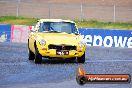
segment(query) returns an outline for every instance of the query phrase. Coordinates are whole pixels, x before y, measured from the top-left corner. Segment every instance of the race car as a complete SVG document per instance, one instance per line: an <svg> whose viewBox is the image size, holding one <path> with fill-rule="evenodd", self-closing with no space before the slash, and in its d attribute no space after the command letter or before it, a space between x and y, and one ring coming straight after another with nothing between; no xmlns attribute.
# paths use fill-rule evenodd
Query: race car
<svg viewBox="0 0 132 88"><path fill-rule="evenodd" d="M33 28L29 34L28 39L28 50L29 60L34 60L35 63L38 64L42 63L42 57L45 57L51 59L57 58L60 59L75 60L79 63L84 63L85 61L85 54L86 46L85 42L82 37L79 33L75 23L74 21L58 19L39 19L35 27Z"/></svg>

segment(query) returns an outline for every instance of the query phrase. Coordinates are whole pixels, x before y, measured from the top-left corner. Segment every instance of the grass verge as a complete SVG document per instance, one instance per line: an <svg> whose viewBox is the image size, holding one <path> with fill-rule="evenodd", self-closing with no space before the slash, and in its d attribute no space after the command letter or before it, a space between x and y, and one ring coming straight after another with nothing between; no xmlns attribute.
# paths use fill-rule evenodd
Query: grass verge
<svg viewBox="0 0 132 88"><path fill-rule="evenodd" d="M88 21L81 21L75 20L76 24L77 24L78 28L99 28L114 29L121 29L132 30L132 23L125 23L115 22L117 23L109 22L101 22L92 20ZM12 16L1 16L0 19L0 24L10 24L25 25L35 25L37 22L38 18L30 18L24 17L18 16L20 17Z"/></svg>

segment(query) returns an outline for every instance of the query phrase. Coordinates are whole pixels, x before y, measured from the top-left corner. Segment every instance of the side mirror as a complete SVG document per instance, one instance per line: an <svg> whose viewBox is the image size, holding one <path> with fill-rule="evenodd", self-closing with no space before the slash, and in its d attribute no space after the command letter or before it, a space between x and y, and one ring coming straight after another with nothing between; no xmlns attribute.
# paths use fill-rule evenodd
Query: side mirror
<svg viewBox="0 0 132 88"><path fill-rule="evenodd" d="M77 31L76 29L75 34L78 35L79 33L78 29Z"/></svg>
<svg viewBox="0 0 132 88"><path fill-rule="evenodd" d="M36 32L35 27L33 25L32 28L30 32Z"/></svg>
<svg viewBox="0 0 132 88"><path fill-rule="evenodd" d="M75 33L76 34L78 34L77 30Z"/></svg>
<svg viewBox="0 0 132 88"><path fill-rule="evenodd" d="M31 30L31 32L36 32L36 30Z"/></svg>

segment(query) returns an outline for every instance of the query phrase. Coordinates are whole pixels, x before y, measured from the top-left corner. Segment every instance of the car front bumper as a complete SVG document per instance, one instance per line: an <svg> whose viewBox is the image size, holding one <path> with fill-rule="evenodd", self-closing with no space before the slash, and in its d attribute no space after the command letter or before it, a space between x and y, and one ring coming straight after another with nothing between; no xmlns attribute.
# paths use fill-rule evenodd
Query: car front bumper
<svg viewBox="0 0 132 88"><path fill-rule="evenodd" d="M64 54L58 55L57 54L57 50L55 49L50 49L44 48L40 47L42 48L38 48L39 53L43 56L49 57L53 57L66 58L79 57L81 57L85 52L86 47L82 48L84 49L78 50L69 50L68 53L68 55L62 55ZM66 51L68 50L60 50L62 51Z"/></svg>

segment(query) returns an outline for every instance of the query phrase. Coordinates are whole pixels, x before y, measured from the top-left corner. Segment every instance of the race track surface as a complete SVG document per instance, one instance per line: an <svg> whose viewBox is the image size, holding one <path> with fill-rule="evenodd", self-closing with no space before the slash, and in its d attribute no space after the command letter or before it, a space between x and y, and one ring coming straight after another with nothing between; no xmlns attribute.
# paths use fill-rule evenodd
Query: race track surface
<svg viewBox="0 0 132 88"><path fill-rule="evenodd" d="M34 62L28 60L27 45L28 44L10 43L0 43L0 88L84 88L132 88L132 83L128 84L87 84L83 86L78 85L76 82L75 77L75 73L78 67L78 66L82 65L87 72L87 73L98 74L128 74L132 75L132 49L122 48L114 48L94 47L87 47L86 53L86 57L87 59L85 63L86 64L79 64L75 62L71 62L60 60L51 60L43 59L43 63L38 65L34 64Z"/></svg>

